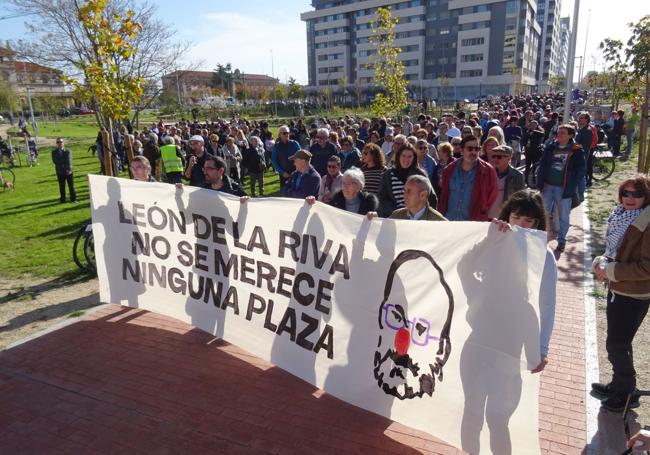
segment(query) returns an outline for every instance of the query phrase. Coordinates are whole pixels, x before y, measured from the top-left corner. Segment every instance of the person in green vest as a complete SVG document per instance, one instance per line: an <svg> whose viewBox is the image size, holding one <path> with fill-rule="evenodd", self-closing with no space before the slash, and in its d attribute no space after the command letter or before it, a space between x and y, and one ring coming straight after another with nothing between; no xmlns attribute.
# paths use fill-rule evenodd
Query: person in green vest
<svg viewBox="0 0 650 455"><path fill-rule="evenodd" d="M160 147L161 157L163 163L163 167L166 177L166 181L173 184L182 183L182 177L184 168L183 163L182 156L176 145L173 136L168 136L164 138L164 145Z"/></svg>

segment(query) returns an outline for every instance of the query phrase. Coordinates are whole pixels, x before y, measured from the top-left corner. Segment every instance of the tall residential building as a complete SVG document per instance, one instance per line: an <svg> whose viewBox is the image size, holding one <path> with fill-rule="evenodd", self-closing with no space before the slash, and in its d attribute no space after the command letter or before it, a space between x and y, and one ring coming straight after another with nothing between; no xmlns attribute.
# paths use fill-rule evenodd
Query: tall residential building
<svg viewBox="0 0 650 455"><path fill-rule="evenodd" d="M550 87L549 82L550 78L562 75L560 70L561 64L561 31L560 24L561 0L538 0L537 21L541 27L541 38L539 46L537 69L538 89L540 92L548 91Z"/></svg>
<svg viewBox="0 0 650 455"><path fill-rule="evenodd" d="M327 87L338 90L341 83L370 90L373 71L365 66L372 61L374 49L368 38L372 35L371 25L378 7L389 7L399 21L395 28L396 44L402 51L400 56L411 91L416 97L462 99L484 94L500 94L535 91L536 87L536 63L541 30L536 20L537 4L534 0L312 0L314 10L301 14L307 29L309 89L321 90Z"/></svg>
<svg viewBox="0 0 650 455"><path fill-rule="evenodd" d="M571 24L570 17L565 17L561 18L560 23L560 43L559 60L560 58L559 74L564 77L566 77L567 71L567 63L569 50L569 46L571 35Z"/></svg>

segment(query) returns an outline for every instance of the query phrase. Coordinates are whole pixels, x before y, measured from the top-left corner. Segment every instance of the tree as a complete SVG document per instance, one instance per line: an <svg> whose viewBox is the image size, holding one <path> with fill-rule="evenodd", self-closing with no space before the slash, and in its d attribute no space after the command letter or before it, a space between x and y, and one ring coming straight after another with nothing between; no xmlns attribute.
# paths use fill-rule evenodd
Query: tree
<svg viewBox="0 0 650 455"><path fill-rule="evenodd" d="M108 0L88 0L84 5L78 7L77 18L90 45L90 50L86 60L78 62L78 69L83 73L83 82L69 77L64 77L78 92L84 101L95 108L98 124L112 137L114 121L128 118L131 107L139 101L143 92L144 79L121 74L118 62L128 62L133 55L133 42L141 28L140 24L134 20L134 13L128 10L123 18L107 10ZM107 148L104 159L105 167L110 176L111 160ZM115 144L109 139L112 149Z"/></svg>
<svg viewBox="0 0 650 455"><path fill-rule="evenodd" d="M7 111L12 113L16 110L18 98L15 91L11 84L4 81L0 81L0 111Z"/></svg>
<svg viewBox="0 0 650 455"><path fill-rule="evenodd" d="M84 77L79 65L92 59L93 48L80 21L77 20L79 8L83 3L78 0L11 0L16 10L28 17L29 41L20 40L12 46L22 58L62 70L69 76L76 78ZM154 17L157 5L137 0L109 0L105 6L108 16L126 17L128 10L134 13L132 20L142 26L139 32L131 41L132 51L130 59L116 59L115 64L120 75L146 80L148 84L156 83L156 90L146 90L139 103L133 106L131 121L137 125L140 111L148 108L156 101L162 90L158 85L161 76L179 69L189 69L199 65L182 63L182 58L191 44L172 42L176 32L170 24Z"/></svg>
<svg viewBox="0 0 650 455"><path fill-rule="evenodd" d="M392 16L390 8L379 7L377 11L375 18L371 25L373 33L370 37L370 41L375 47L376 53L371 56L372 65L374 69L373 84L385 90L376 95L371 107L372 112L377 116L385 116L391 113L398 113L408 105L407 81L404 76L404 67L402 62L398 59L398 55L402 50L395 45L395 36L394 29L398 22L398 18Z"/></svg>
<svg viewBox="0 0 650 455"><path fill-rule="evenodd" d="M218 64L213 71L212 86L214 88L220 87L229 92L230 87L232 80L232 65L228 62L226 65Z"/></svg>
<svg viewBox="0 0 650 455"><path fill-rule="evenodd" d="M625 85L621 79L625 79L625 75L624 66L622 58L623 54L623 43L619 40L607 38L599 44L599 48L603 51L603 55L608 65L607 69L611 72L612 79L611 86L613 97L613 103L614 109L618 109L619 101L622 95L621 87Z"/></svg>
<svg viewBox="0 0 650 455"><path fill-rule="evenodd" d="M297 82L295 78L292 77L288 79L288 95L289 99L295 100L299 100L304 98L304 88L299 84Z"/></svg>
<svg viewBox="0 0 650 455"><path fill-rule="evenodd" d="M647 137L650 106L650 15L646 15L635 24L631 23L629 25L632 30L632 36L629 38L625 52L627 67L632 80L639 81L637 93L634 94L636 99L641 101L640 130L639 150L638 171L647 174L650 169L650 142Z"/></svg>
<svg viewBox="0 0 650 455"><path fill-rule="evenodd" d="M566 77L564 76L552 76L550 77L549 78L549 84L554 91L562 91L563 89L566 85Z"/></svg>

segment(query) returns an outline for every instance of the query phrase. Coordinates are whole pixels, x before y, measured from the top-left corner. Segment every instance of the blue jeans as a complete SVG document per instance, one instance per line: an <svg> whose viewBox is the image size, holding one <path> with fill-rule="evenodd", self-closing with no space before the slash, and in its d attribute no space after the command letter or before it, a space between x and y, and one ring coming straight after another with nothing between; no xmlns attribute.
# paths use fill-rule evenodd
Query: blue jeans
<svg viewBox="0 0 650 455"><path fill-rule="evenodd" d="M542 194L547 212L550 215L553 211L554 205L557 204L559 216L560 229L557 236L558 244L566 244L566 236L568 232L570 223L569 221L572 199L570 198L563 198L564 191L562 187L545 184L543 188Z"/></svg>

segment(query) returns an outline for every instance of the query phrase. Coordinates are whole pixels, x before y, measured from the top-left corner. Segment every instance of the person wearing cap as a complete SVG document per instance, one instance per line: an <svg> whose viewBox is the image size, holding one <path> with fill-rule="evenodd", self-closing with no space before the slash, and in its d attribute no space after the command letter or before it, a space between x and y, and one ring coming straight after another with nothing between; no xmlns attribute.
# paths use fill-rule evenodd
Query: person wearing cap
<svg viewBox="0 0 650 455"><path fill-rule="evenodd" d="M290 139L290 128L286 125L284 125L279 128L278 133L279 137L272 148L271 157L272 166L279 175L280 185L281 192L285 188L292 174L295 170L294 164L290 158L292 156L301 149L300 144L296 141Z"/></svg>
<svg viewBox="0 0 650 455"><path fill-rule="evenodd" d="M199 135L190 136L189 144L190 142L191 153L184 174L185 178L189 180L189 185L200 187L204 185L205 181L205 175L203 172L203 167L207 157L212 156L205 150L203 137Z"/></svg>
<svg viewBox="0 0 650 455"><path fill-rule="evenodd" d="M325 128L318 128L316 136L316 142L312 144L309 150L312 156L311 163L319 175L325 175L327 171L327 164L330 157L338 154L334 145L329 142L329 131Z"/></svg>
<svg viewBox="0 0 650 455"><path fill-rule="evenodd" d="M300 150L288 158L294 162L295 169L281 194L286 197L303 199L309 196L317 197L319 192L321 180L320 174L316 170L311 164L312 154L308 151Z"/></svg>
<svg viewBox="0 0 650 455"><path fill-rule="evenodd" d="M497 175L497 184L498 192L495 200L488 211L488 216L490 219L497 218L505 201L515 192L525 188L525 182L524 175L510 164L511 158L513 154L512 148L506 145L498 145L487 152L487 158L489 163L495 168Z"/></svg>
<svg viewBox="0 0 650 455"><path fill-rule="evenodd" d="M392 127L386 127L382 144L381 143L381 148L385 158L388 159L393 150L394 136L394 131Z"/></svg>
<svg viewBox="0 0 650 455"><path fill-rule="evenodd" d="M225 174L226 170L226 163L223 158L217 157L204 153L203 165L202 168L205 178L205 182L202 186L203 188L243 197L243 196L247 196L242 186Z"/></svg>

